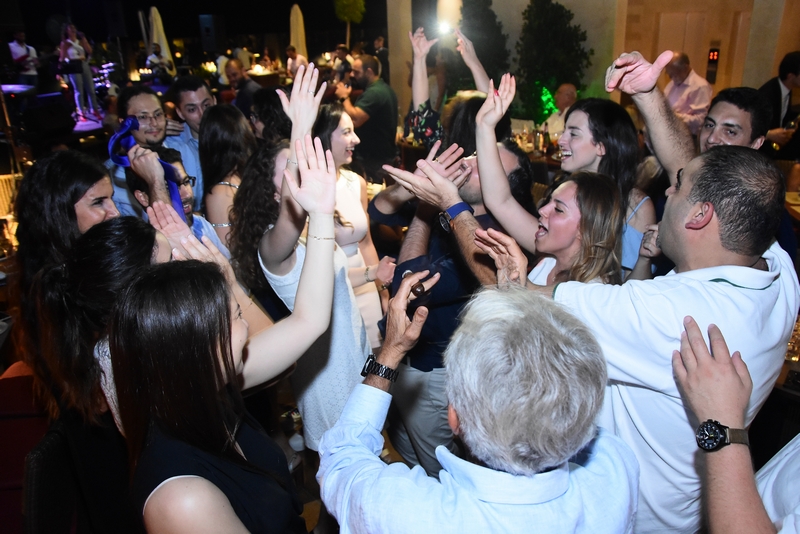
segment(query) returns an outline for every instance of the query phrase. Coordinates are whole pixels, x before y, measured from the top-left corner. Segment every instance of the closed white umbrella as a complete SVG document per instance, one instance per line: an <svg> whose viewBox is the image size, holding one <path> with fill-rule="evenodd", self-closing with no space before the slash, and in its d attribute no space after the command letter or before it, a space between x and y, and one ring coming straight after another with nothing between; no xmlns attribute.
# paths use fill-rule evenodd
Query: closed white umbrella
<svg viewBox="0 0 800 534"><path fill-rule="evenodd" d="M148 54L152 54L153 50L153 44L159 44L162 52L162 56L169 60L172 68L167 70L171 76L176 76L176 71L175 64L171 53L169 45L163 26L159 11L156 7L151 7L149 16L150 36L148 47Z"/></svg>
<svg viewBox="0 0 800 534"><path fill-rule="evenodd" d="M290 16L290 44L295 46L297 53L307 58L308 56L306 45L305 29L303 16L300 7L296 4L294 4L291 9Z"/></svg>

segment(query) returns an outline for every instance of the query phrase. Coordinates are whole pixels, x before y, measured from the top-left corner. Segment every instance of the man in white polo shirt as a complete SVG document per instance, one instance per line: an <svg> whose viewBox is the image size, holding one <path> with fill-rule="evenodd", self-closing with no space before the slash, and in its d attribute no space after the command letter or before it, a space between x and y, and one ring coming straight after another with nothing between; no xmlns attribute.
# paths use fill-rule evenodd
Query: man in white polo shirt
<svg viewBox="0 0 800 534"><path fill-rule="evenodd" d="M762 155L747 147L721 146L701 154L678 173L677 184L667 191L668 199L659 231L660 248L677 265L672 273L652 280L630 281L621 286L569 282L541 289L584 321L595 334L607 358L609 381L604 410L598 423L624 440L636 454L641 470L636 532L696 532L701 526L701 483L699 462L702 458L695 439L696 422L682 401L673 376L671 361L673 350L679 349L684 316L692 315L705 333L709 324L714 323L726 334L729 344L739 349L753 377L753 390L747 410L745 426L749 425L767 398L780 371L800 302L800 290L792 262L772 238L780 219L785 192L782 174Z"/></svg>

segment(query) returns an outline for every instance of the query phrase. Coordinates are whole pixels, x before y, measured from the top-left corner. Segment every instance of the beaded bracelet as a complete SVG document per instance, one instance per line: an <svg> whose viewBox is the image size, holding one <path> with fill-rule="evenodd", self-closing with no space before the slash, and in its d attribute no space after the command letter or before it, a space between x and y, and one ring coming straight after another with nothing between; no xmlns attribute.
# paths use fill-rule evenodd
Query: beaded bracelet
<svg viewBox="0 0 800 534"><path fill-rule="evenodd" d="M319 240L335 240L335 237L322 237L316 236L309 234L307 234L307 237L312 239Z"/></svg>
<svg viewBox="0 0 800 534"><path fill-rule="evenodd" d="M374 282L374 279L370 279L369 276L370 266L367 266L365 271L364 274L365 281L368 283Z"/></svg>

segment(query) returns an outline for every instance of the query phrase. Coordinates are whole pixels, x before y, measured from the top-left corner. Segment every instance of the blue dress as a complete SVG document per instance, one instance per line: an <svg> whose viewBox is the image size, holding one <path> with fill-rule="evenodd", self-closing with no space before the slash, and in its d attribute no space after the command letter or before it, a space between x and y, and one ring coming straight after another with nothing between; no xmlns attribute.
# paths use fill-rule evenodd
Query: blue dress
<svg viewBox="0 0 800 534"><path fill-rule="evenodd" d="M638 258L639 252L644 234L632 227L628 224L638 210L649 197L645 196L636 206L626 220L623 226L622 237L622 243L621 262L623 269L633 270Z"/></svg>

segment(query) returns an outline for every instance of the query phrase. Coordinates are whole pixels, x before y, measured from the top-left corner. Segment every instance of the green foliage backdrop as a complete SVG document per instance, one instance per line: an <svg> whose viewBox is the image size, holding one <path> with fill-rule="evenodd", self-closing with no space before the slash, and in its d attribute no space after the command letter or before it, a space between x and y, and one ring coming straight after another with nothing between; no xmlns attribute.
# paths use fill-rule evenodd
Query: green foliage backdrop
<svg viewBox="0 0 800 534"><path fill-rule="evenodd" d="M461 19L460 27L465 36L473 42L478 57L490 78L497 84L501 76L509 70L509 53L507 49L508 34L503 33L502 24L492 9L492 0L462 0ZM471 89L475 88L470 72L459 58L454 69L455 81L455 89Z"/></svg>

